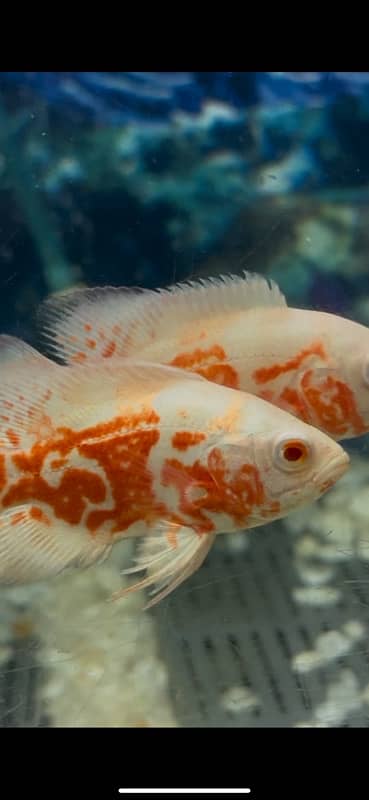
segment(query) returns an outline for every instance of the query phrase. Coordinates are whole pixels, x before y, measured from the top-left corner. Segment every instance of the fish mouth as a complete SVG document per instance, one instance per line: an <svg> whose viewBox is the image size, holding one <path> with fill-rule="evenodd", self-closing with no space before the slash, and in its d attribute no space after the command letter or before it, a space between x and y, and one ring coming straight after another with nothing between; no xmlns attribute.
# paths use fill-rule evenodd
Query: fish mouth
<svg viewBox="0 0 369 800"><path fill-rule="evenodd" d="M313 479L313 482L322 493L326 491L330 488L344 475L348 468L350 463L350 459L347 453L343 451L330 460L317 474Z"/></svg>

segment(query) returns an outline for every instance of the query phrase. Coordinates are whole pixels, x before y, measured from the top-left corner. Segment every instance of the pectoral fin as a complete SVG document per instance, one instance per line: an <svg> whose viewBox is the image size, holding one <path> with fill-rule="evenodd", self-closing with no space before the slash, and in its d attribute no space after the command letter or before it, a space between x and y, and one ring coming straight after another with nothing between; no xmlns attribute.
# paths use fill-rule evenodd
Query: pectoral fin
<svg viewBox="0 0 369 800"><path fill-rule="evenodd" d="M211 534L199 535L190 528L170 523L164 523L157 527L154 532L145 538L140 545L136 560L136 566L125 570L121 574L130 574L146 570L147 576L131 586L115 593L112 599L117 599L134 591L145 588L154 586L150 594L155 596L145 607L146 610L159 602L190 576L201 566L215 539L215 535Z"/></svg>

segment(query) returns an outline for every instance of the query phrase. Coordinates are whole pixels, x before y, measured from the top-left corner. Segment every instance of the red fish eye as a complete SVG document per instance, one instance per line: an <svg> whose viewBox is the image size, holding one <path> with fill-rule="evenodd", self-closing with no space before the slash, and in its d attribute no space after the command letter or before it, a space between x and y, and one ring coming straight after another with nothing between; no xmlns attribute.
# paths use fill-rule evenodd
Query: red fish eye
<svg viewBox="0 0 369 800"><path fill-rule="evenodd" d="M295 462L301 463L307 458L308 454L308 448L304 442L300 441L293 440L285 443L282 448L283 458L288 462Z"/></svg>
<svg viewBox="0 0 369 800"><path fill-rule="evenodd" d="M310 443L302 439L284 437L278 442L274 452L274 462L277 467L285 471L294 471L300 468L304 468L309 462L312 455L312 449Z"/></svg>

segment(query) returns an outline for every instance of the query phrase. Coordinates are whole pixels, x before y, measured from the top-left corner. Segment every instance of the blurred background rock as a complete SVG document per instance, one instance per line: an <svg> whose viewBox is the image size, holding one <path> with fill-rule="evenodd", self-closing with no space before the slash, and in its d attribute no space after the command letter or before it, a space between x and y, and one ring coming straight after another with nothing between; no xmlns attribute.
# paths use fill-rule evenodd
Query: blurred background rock
<svg viewBox="0 0 369 800"><path fill-rule="evenodd" d="M194 275L250 269L269 274L277 279L292 303L314 305L351 314L369 321L369 275L366 263L368 228L366 222L369 200L369 73L0 73L0 278L3 302L1 312L3 330L28 333L30 315L41 296L78 283L159 286Z"/></svg>

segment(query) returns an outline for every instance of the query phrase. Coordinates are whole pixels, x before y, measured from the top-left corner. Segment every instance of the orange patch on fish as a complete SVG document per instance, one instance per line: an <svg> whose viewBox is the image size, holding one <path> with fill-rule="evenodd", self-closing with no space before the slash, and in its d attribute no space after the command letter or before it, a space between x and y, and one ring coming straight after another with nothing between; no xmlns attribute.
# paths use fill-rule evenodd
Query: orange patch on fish
<svg viewBox="0 0 369 800"><path fill-rule="evenodd" d="M286 387L281 391L264 390L259 392L260 397L279 406L284 410L295 415L305 422L318 426L333 436L340 437L351 431L353 435L359 435L366 432L367 427L357 409L354 394L347 384L331 375L327 375L324 379L314 374L314 369L309 369L302 375L300 389Z"/></svg>
<svg viewBox="0 0 369 800"><path fill-rule="evenodd" d="M34 506L32 506L30 510L30 515L32 519L36 520L45 524L49 526L51 525L51 522L49 518L43 510L38 507Z"/></svg>
<svg viewBox="0 0 369 800"><path fill-rule="evenodd" d="M95 349L96 347L96 341L93 339L90 338L86 339L86 345L91 349Z"/></svg>
<svg viewBox="0 0 369 800"><path fill-rule="evenodd" d="M3 491L7 484L6 464L5 457L4 455L0 454L0 493Z"/></svg>
<svg viewBox="0 0 369 800"><path fill-rule="evenodd" d="M104 347L101 354L103 358L111 358L114 353L116 349L116 343L112 340L111 339Z"/></svg>
<svg viewBox="0 0 369 800"><path fill-rule="evenodd" d="M63 458L56 458L58 459L53 459L50 463L50 467L53 469L57 470L61 469L67 465L67 459Z"/></svg>
<svg viewBox="0 0 369 800"><path fill-rule="evenodd" d="M273 391L267 389L265 390L261 390L258 392L258 396L265 400L269 402L273 402L274 396L274 395Z"/></svg>
<svg viewBox="0 0 369 800"><path fill-rule="evenodd" d="M297 416L305 422L309 422L310 418L309 412L306 404L300 393L296 390L289 387L285 387L279 396L278 401L278 405L287 411Z"/></svg>
<svg viewBox="0 0 369 800"><path fill-rule="evenodd" d="M191 526L198 533L211 532L215 530L215 526L213 522L207 518L202 510L201 499L193 501L190 497L189 488L195 486L200 486L206 490L206 497L208 497L214 482L210 475L208 470L197 461L191 466L182 464L178 459L166 459L162 469L161 477L163 486L174 486L179 491L179 509L181 513L189 517Z"/></svg>
<svg viewBox="0 0 369 800"><path fill-rule="evenodd" d="M78 353L73 354L72 358L75 363L82 363L86 360L87 356L86 355L83 351L76 352Z"/></svg>
<svg viewBox="0 0 369 800"><path fill-rule="evenodd" d="M161 419L153 410L147 409L139 413L117 418L80 431L74 431L68 428L58 428L50 440L34 444L29 453L16 453L11 457L21 476L8 488L1 505L5 508L30 501L46 503L52 510L56 518L73 525L80 524L88 502L97 505L105 501L109 487L114 504L111 509L96 509L89 512L86 521L87 530L94 533L106 521L112 521L111 533L124 530L139 519L145 519L145 515L153 506L152 478L146 464L152 447L160 439L158 428L140 429L138 425L157 425ZM47 456L53 453L59 453L61 458L65 458L75 447L83 458L92 461L91 469L76 467L65 468L59 486L51 486L41 474ZM104 479L96 473L96 461L104 470ZM158 515L163 511L161 507L157 509Z"/></svg>
<svg viewBox="0 0 369 800"><path fill-rule="evenodd" d="M263 384L276 379L281 375L299 368L305 359L312 355L319 356L324 362L326 359L326 354L323 346L321 342L316 342L301 351L295 356L280 364L274 364L269 367L264 367L256 369L252 376L256 383Z"/></svg>
<svg viewBox="0 0 369 800"><path fill-rule="evenodd" d="M173 435L172 439L172 443L173 447L181 451L186 451L190 447L195 445L207 438L204 433L199 432L179 431Z"/></svg>
<svg viewBox="0 0 369 800"><path fill-rule="evenodd" d="M93 510L88 515L86 522L88 529L93 533L106 522L111 521L112 525L111 532L116 533L123 531L139 520L147 521L149 517L159 517L163 510L163 506L156 503L152 483L152 477L147 465L148 460L152 447L159 441L160 435L158 429L142 430L116 436L108 442L85 443L80 446L79 450L82 455L95 460L103 468L112 493L114 505L112 509ZM141 467L137 468L136 460L137 453L142 461Z"/></svg>
<svg viewBox="0 0 369 800"><path fill-rule="evenodd" d="M256 466L249 464L244 464L231 475L227 474L225 462L220 449L214 448L208 458L208 470L197 461L190 465L185 465L176 459L167 459L162 470L162 481L165 486L172 485L177 488L180 496L179 508L182 514L190 518L190 524L198 534L208 533L216 529L213 523L204 512L223 513L228 514L239 527L245 525L254 508L260 509L265 501L265 494L259 471ZM195 500L191 499L189 488L195 486L206 490ZM273 513L277 512L277 504L273 503Z"/></svg>
<svg viewBox="0 0 369 800"><path fill-rule="evenodd" d="M20 442L20 438L18 434L13 430L11 429L7 429L6 431L6 435L10 444L14 446L15 447L19 447Z"/></svg>
<svg viewBox="0 0 369 800"><path fill-rule="evenodd" d="M364 422L357 409L353 392L345 383L330 375L318 385L313 385L314 376L312 370L308 370L302 378L302 387L306 400L314 412L319 425L323 427L327 432L337 436L344 435L351 427L355 434L364 433L367 429Z"/></svg>
<svg viewBox="0 0 369 800"><path fill-rule="evenodd" d="M73 525L80 524L87 500L93 503L102 502L106 496L106 489L103 480L92 472L84 469L70 468L64 474L58 487L50 486L45 479L41 477L35 463L39 459L36 452L34 463L30 456L27 466L23 463L24 471L28 475L18 480L16 484L9 489L2 501L3 507L7 507L17 504L32 501L39 501L45 503L53 510L55 517ZM20 468L20 460L16 465Z"/></svg>
<svg viewBox="0 0 369 800"><path fill-rule="evenodd" d="M18 525L24 522L28 519L28 515L27 512L21 511L23 512L15 512L12 517L11 521L11 525L14 526Z"/></svg>
<svg viewBox="0 0 369 800"><path fill-rule="evenodd" d="M228 358L224 349L220 345L216 344L207 349L196 348L194 351L180 353L168 363L172 366L190 370L202 375L210 381L233 388L239 388L239 377L237 372L228 362Z"/></svg>

